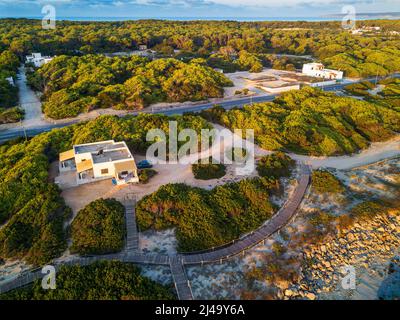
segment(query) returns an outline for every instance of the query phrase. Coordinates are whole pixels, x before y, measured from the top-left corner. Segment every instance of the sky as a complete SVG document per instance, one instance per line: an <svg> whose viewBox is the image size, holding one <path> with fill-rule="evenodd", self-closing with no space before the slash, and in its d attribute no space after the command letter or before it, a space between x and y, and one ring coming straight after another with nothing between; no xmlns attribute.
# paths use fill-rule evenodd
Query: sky
<svg viewBox="0 0 400 320"><path fill-rule="evenodd" d="M0 0L0 17L42 17L42 7L49 4L55 6L57 17L117 17L150 18L163 17L167 18L180 17L241 17L245 18L254 17L319 17L330 14L341 14L343 6L353 5L358 13L395 12L400 12L400 0Z"/></svg>

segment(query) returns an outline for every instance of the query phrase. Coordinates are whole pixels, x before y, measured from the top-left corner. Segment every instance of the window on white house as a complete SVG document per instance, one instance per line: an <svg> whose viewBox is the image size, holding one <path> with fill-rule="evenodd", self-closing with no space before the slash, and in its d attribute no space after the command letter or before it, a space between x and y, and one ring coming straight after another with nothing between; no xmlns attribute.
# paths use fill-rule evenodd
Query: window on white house
<svg viewBox="0 0 400 320"><path fill-rule="evenodd" d="M109 170L107 169L101 169L101 174L104 175L109 173Z"/></svg>

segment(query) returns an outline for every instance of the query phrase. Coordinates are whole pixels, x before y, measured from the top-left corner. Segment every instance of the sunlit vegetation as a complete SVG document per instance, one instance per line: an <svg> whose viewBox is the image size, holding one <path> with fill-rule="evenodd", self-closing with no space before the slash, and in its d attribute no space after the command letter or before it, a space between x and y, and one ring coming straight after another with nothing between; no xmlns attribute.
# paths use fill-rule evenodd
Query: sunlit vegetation
<svg viewBox="0 0 400 320"><path fill-rule="evenodd" d="M387 32L399 30L399 20L379 20L358 22L357 27L368 26L380 26L382 30L381 34L360 36L351 34L342 28L340 21L311 22L301 21L246 22L226 21L159 21L149 20L118 22L78 22L58 21L57 30L42 30L40 20L16 19L2 19L0 23L0 49L8 48L21 57L33 50L52 55L68 54L72 55L94 53L138 50L140 44L145 44L150 48L157 51L161 56L174 56L174 50L179 50L176 56L187 61L186 57L213 59L207 63L217 65L226 71L234 71L244 67L255 72L259 71L261 58L253 55L277 53L285 53L297 55L312 55L330 67L343 70L350 77L373 76L378 73L382 76L400 69L400 44L399 37L387 36ZM246 52L253 56L244 58L241 63L235 63L241 52ZM276 67L280 67L281 63L277 62Z"/></svg>
<svg viewBox="0 0 400 320"><path fill-rule="evenodd" d="M266 150L287 150L302 154L331 156L352 153L368 147L371 142L387 140L400 131L400 112L385 103L368 102L346 97L340 97L334 94L308 87L301 90L287 92L276 98L274 102L249 105L241 109L234 109L227 111L220 107L216 107L202 112L202 116L210 121L217 122L231 129L254 129L256 143Z"/></svg>
<svg viewBox="0 0 400 320"><path fill-rule="evenodd" d="M72 239L73 243L70 249L71 253L78 253L82 255L95 254L102 254L113 253L121 251L124 247L126 231L125 218L125 209L123 205L114 199L99 199L89 204L84 208L78 212L72 223L71 228Z"/></svg>
<svg viewBox="0 0 400 320"><path fill-rule="evenodd" d="M57 159L60 152L68 150L75 144L86 143L114 139L118 141L125 140L133 152L144 152L152 142L146 142L146 135L148 130L158 128L163 129L168 137L169 120L175 120L178 124L178 132L187 128L193 128L199 133L202 128L210 129L210 125L200 117L188 116L169 117L161 115L139 115L141 116L120 118L112 116L103 116L89 122L51 131L37 136L27 141L17 140L0 145L0 226L0 258L18 258L23 259L32 264L41 265L60 255L66 248L66 233L63 227L64 222L70 218L71 210L67 208L60 194L60 190L53 184L48 181L49 163Z"/></svg>
<svg viewBox="0 0 400 320"><path fill-rule="evenodd" d="M343 193L345 189L343 185L339 179L337 178L331 173L327 171L323 170L317 170L312 172L312 187L314 192L321 194L328 193L332 194Z"/></svg>
<svg viewBox="0 0 400 320"><path fill-rule="evenodd" d="M52 118L57 119L77 116L79 113L86 112L99 108L130 109L141 109L153 103L162 102L172 102L195 101L223 96L223 87L232 85L231 81L222 74L196 60L189 63L185 63L175 59L161 59L153 61L138 56L109 58L101 55L87 55L80 57L59 56L28 77L30 85L43 92L43 110L46 115Z"/></svg>
<svg viewBox="0 0 400 320"><path fill-rule="evenodd" d="M157 170L151 169L146 168L139 171L139 175L138 173L140 183L145 184L147 184L151 179L152 178L158 174Z"/></svg>
<svg viewBox="0 0 400 320"><path fill-rule="evenodd" d="M201 180L208 180L217 179L221 178L226 175L226 167L224 164L218 163L213 163L213 161L211 157L210 159L208 159L207 163L202 163L201 159L197 164L193 164L192 167L192 171L194 175L195 178Z"/></svg>
<svg viewBox="0 0 400 320"><path fill-rule="evenodd" d="M132 264L127 264L120 262L115 261L111 262L100 262L92 264L88 266L62 266L57 273L56 286L57 290L46 290L42 289L41 280L37 280L34 284L25 288L14 290L6 294L0 295L0 300L171 300L176 298L172 292L171 288L159 284L141 275L140 269Z"/></svg>
<svg viewBox="0 0 400 320"><path fill-rule="evenodd" d="M288 177L291 175L291 171L295 165L295 161L285 154L281 152L276 152L274 154L262 157L257 164L257 170L260 176L265 177L272 177L276 178L283 177Z"/></svg>
<svg viewBox="0 0 400 320"><path fill-rule="evenodd" d="M397 111L400 111L400 79L396 78L388 78L378 81L376 84L368 81L363 82L356 84L352 84L345 87L346 91L353 95L363 97L367 101L373 102L379 104L392 108ZM376 90L376 94L371 93L373 89L382 89L380 90ZM380 86L380 88L377 88L376 85Z"/></svg>
<svg viewBox="0 0 400 320"><path fill-rule="evenodd" d="M24 115L24 110L18 107L14 107L10 108L0 108L0 124L10 123L14 123L19 121L23 119Z"/></svg>
<svg viewBox="0 0 400 320"><path fill-rule="evenodd" d="M19 60L17 56L9 50L6 50L2 52L0 50L0 124L17 122L23 118L23 113L21 109L17 107L18 101L18 91L17 87L10 84L6 78L12 77L15 82L16 78L16 74L19 64Z"/></svg>
<svg viewBox="0 0 400 320"><path fill-rule="evenodd" d="M143 198L137 205L136 213L138 224L141 230L153 229L160 230L176 227L179 251L189 251L207 249L224 244L258 227L274 213L275 209L269 200L269 196L279 185L279 181L271 180L265 179L250 179L217 187L210 191L198 188L193 188L183 184L171 184L163 186L156 192Z"/></svg>

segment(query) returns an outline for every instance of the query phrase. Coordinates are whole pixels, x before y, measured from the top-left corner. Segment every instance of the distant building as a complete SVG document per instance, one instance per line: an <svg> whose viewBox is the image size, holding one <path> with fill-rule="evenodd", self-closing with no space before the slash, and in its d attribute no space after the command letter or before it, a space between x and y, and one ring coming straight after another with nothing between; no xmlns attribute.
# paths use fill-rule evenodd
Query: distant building
<svg viewBox="0 0 400 320"><path fill-rule="evenodd" d="M288 91L295 90L299 90L301 86L300 85L299 83L293 83L289 84L279 84L281 85L268 84L260 85L259 88L269 93L278 94L278 93L282 93Z"/></svg>
<svg viewBox="0 0 400 320"><path fill-rule="evenodd" d="M14 80L13 77L7 77L6 79L9 83L10 85L15 86Z"/></svg>
<svg viewBox="0 0 400 320"><path fill-rule="evenodd" d="M32 55L26 56L26 63L33 63L35 67L37 67L38 68L51 61L54 58L47 56L42 56L41 53L32 53Z"/></svg>
<svg viewBox="0 0 400 320"><path fill-rule="evenodd" d="M148 49L147 45L143 44L142 44L138 46L140 51L144 51Z"/></svg>
<svg viewBox="0 0 400 320"><path fill-rule="evenodd" d="M76 171L76 182L78 185L108 179L112 179L115 184L120 185L139 182L137 166L131 153L125 142L117 142L112 140L100 142L76 145L71 150L64 152L59 155L59 169L60 173L71 171Z"/></svg>
<svg viewBox="0 0 400 320"><path fill-rule="evenodd" d="M341 71L333 70L329 69L325 69L324 65L320 63L308 63L303 65L303 68L302 73L309 76L332 80L339 80L343 79L343 72Z"/></svg>

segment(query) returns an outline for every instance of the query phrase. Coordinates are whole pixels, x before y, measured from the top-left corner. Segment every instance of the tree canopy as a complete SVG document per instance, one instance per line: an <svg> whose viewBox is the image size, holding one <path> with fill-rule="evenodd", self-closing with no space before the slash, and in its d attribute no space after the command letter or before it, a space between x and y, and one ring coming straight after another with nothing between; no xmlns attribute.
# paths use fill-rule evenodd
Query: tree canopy
<svg viewBox="0 0 400 320"><path fill-rule="evenodd" d="M43 110L46 115L52 118L57 119L77 116L80 112L88 112L97 108L136 109L142 109L152 103L161 102L178 102L203 100L209 98L223 97L223 87L232 85L231 81L222 74L195 60L189 63L185 63L175 59L160 59L152 61L138 56L129 57L116 57L112 58L101 55L90 55L69 57L64 55L57 57L37 71L28 75L29 82L35 89L43 91Z"/></svg>
<svg viewBox="0 0 400 320"><path fill-rule="evenodd" d="M228 111L218 107L201 112L202 116L211 121L216 121L225 126L232 129L254 129L255 135L255 142L267 150L287 150L299 153L319 156L323 155L327 156L349 154L367 148L370 142L383 141L391 137L400 130L400 112L390 104L364 101L346 97L342 97L310 87L301 90L289 91L276 98L273 102L248 105L241 109L236 108Z"/></svg>
<svg viewBox="0 0 400 320"><path fill-rule="evenodd" d="M62 266L57 273L56 284L57 290L43 290L41 284L41 280L36 280L34 284L22 289L17 289L5 294L0 295L0 300L171 300L176 298L171 289L165 286L159 284L141 275L140 269L133 265L115 261L109 262L99 262L86 266Z"/></svg>

